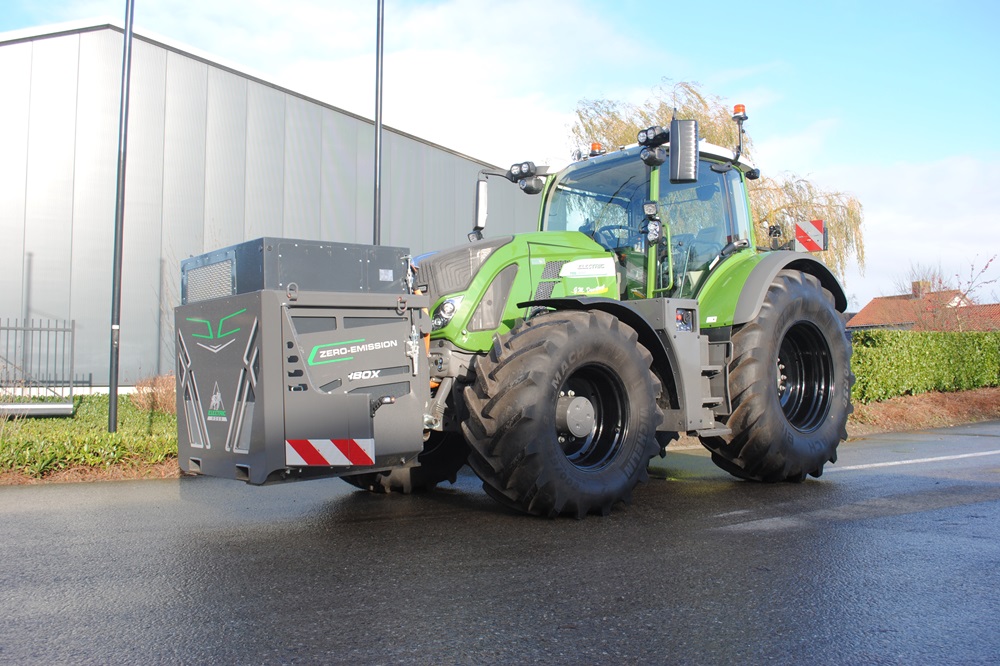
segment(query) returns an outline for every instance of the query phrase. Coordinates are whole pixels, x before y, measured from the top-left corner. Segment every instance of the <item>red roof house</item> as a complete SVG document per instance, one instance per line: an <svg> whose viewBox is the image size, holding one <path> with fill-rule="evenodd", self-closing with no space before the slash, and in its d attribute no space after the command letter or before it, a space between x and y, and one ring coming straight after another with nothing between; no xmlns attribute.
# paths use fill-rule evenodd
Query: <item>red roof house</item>
<svg viewBox="0 0 1000 666"><path fill-rule="evenodd" d="M911 294L875 298L848 321L846 328L856 330L885 329L927 331L979 331L1000 330L1000 304L975 305L958 290L928 291L926 283L914 282Z"/></svg>

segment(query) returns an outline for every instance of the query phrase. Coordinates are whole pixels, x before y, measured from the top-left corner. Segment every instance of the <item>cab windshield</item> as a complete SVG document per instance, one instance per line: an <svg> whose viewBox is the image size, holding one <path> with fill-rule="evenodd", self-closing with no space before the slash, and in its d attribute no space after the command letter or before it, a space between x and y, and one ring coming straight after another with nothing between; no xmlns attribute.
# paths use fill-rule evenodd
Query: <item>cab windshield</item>
<svg viewBox="0 0 1000 666"><path fill-rule="evenodd" d="M641 250L642 239L639 229L643 220L642 204L649 197L650 169L637 158L639 148L633 148L602 159L582 163L578 168L570 168L560 176L549 192L543 224L546 231L579 231L589 236L607 249L613 251L627 247Z"/></svg>

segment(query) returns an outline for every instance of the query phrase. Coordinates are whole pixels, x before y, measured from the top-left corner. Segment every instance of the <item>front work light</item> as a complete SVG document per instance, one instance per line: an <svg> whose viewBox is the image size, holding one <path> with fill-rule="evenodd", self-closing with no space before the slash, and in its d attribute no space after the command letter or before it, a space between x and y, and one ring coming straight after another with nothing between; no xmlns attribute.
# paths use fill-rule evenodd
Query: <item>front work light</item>
<svg viewBox="0 0 1000 666"><path fill-rule="evenodd" d="M512 165L505 176L509 180L516 184L519 180L535 176L537 170L536 166L533 162L527 161L529 162L523 162Z"/></svg>
<svg viewBox="0 0 1000 666"><path fill-rule="evenodd" d="M519 188L525 193L530 195L539 194L544 187L545 181L542 177L534 176L529 178L523 178L518 181Z"/></svg>
<svg viewBox="0 0 1000 666"><path fill-rule="evenodd" d="M654 147L643 147L640 153L640 158L643 163L650 167L659 167L667 161L667 150L662 146L656 146Z"/></svg>
<svg viewBox="0 0 1000 666"><path fill-rule="evenodd" d="M652 126L650 128L640 131L637 138L639 144L648 147L653 147L661 145L665 143L669 140L669 131L659 126Z"/></svg>

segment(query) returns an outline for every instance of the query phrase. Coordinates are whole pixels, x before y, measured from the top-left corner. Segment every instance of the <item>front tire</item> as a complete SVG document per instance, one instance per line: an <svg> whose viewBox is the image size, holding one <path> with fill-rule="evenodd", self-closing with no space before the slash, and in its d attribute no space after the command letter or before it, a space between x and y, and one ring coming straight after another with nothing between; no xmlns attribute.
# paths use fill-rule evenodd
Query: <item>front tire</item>
<svg viewBox="0 0 1000 666"><path fill-rule="evenodd" d="M853 409L849 399L854 377L850 368L852 348L840 314L835 310L832 296L814 276L791 270L780 271L768 290L758 317L735 331L732 337L734 349L729 378L733 411L725 424L733 431L729 436L702 438L702 442L712 453L712 459L719 467L742 479L770 482L784 481L801 482L808 474L818 478L827 462L835 462L837 445L847 437L846 422Z"/></svg>
<svg viewBox="0 0 1000 666"><path fill-rule="evenodd" d="M551 517L567 514L582 518L589 513L608 514L615 503L630 502L633 488L646 478L647 461L659 450L654 433L663 416L655 403L660 384L650 369L652 357L637 341L637 332L614 317L599 311L563 311L538 315L496 342L489 353L476 359L476 382L464 391L470 417L462 426L471 450L469 461L487 493L504 505L529 514Z"/></svg>
<svg viewBox="0 0 1000 666"><path fill-rule="evenodd" d="M419 465L414 464L381 472L372 472L340 477L346 482L360 489L378 493L398 492L405 494L428 491L444 481L455 483L457 474L466 463L468 455L468 447L460 433L431 431L430 435L417 459Z"/></svg>

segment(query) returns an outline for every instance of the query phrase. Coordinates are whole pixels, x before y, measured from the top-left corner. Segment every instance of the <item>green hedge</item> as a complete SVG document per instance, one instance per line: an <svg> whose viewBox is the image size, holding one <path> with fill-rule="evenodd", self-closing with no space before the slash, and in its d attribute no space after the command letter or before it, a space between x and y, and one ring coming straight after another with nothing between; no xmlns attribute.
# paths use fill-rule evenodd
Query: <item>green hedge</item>
<svg viewBox="0 0 1000 666"><path fill-rule="evenodd" d="M852 392L853 400L863 403L884 400L896 396L934 391L955 391L1000 385L1000 332L923 332L901 331L862 331L853 333L853 351L852 368L857 379Z"/></svg>

